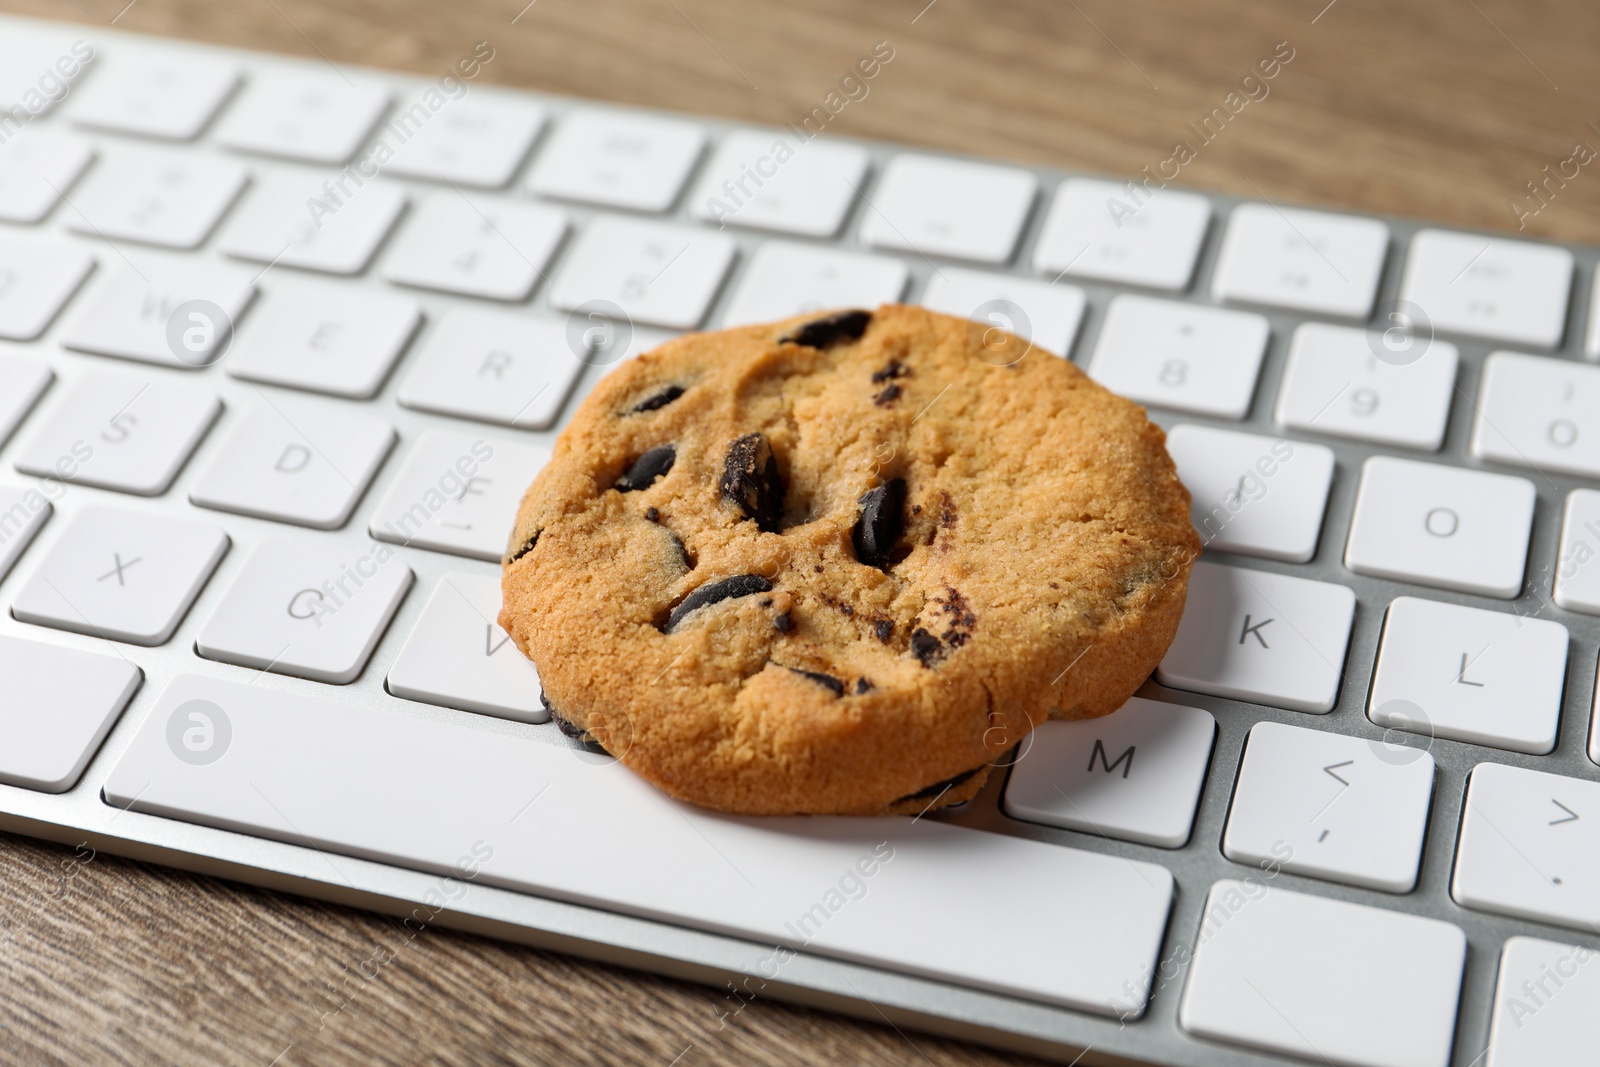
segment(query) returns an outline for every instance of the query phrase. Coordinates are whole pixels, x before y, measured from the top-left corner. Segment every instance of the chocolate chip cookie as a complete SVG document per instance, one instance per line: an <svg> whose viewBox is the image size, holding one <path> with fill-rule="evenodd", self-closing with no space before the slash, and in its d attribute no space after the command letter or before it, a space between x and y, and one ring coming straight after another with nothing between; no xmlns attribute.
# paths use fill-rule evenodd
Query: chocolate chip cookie
<svg viewBox="0 0 1600 1067"><path fill-rule="evenodd" d="M521 503L504 568L502 625L537 666L552 714L569 734L599 745L670 795L719 810L750 814L913 813L971 798L1004 755L1044 719L1102 716L1121 706L1153 669L1175 634L1198 541L1163 435L1138 405L1111 394L1066 361L1011 335L917 307L888 306L680 337L616 369L588 395Z"/></svg>

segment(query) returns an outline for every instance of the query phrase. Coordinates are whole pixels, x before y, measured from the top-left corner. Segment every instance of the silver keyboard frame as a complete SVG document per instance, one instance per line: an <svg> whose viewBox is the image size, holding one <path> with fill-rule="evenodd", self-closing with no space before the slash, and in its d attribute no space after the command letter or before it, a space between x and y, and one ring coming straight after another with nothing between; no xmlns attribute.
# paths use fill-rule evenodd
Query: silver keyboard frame
<svg viewBox="0 0 1600 1067"><path fill-rule="evenodd" d="M1562 720L1554 753L1538 757L1444 740L1430 743L1438 769L1419 879L1414 891L1400 896L1282 872L1271 883L1292 890L1450 921L1466 931L1469 947L1452 1060L1455 1067L1475 1066L1485 1049L1500 948L1513 935L1528 935L1600 947L1600 935L1463 909L1450 898L1449 883L1467 775L1479 762L1499 762L1600 782L1600 769L1587 756L1600 636L1600 618L1562 611L1529 590L1550 591L1565 495L1594 481L1481 464L1467 452L1483 356L1503 345L1451 336L1463 356L1446 441L1438 454L1415 453L1293 432L1332 447L1338 463L1317 555L1302 565L1210 553L1207 558L1348 585L1359 597L1344 680L1335 710L1321 717L1145 684L1141 695L1209 710L1220 726L1192 834L1184 848L1168 850L1010 820L998 808L1006 775L996 774L979 798L957 811L930 817L985 830L1163 864L1178 884L1160 959L1177 959L1192 944L1211 883L1261 872L1223 857L1220 842L1246 733L1255 722L1274 721L1378 740L1385 734L1364 715L1368 686L1387 603L1399 595L1540 615L1564 623L1572 634ZM186 498L197 472L256 391L214 366L198 371L160 368L58 350L51 341L94 277L34 348L48 355L58 379L0 453L0 478L27 483L10 461L60 395L63 377L87 369L145 371L205 383L221 395L225 410L168 492L156 500L73 486L0 589L0 606L8 603L80 506L91 502L191 516L225 527L235 542L171 640L156 648L118 647L146 673L143 684L74 789L56 796L0 785L0 829L397 915L419 906L439 876L344 856L334 865L317 850L109 807L100 789L165 686L179 673L195 673L344 701L493 733L567 744L552 725L530 725L401 700L386 693L383 680L442 574L459 570L495 574L495 565L419 550L399 550L418 578L364 672L352 685L336 687L201 660L193 651L196 634L234 578L248 546L263 536L303 537L353 546L367 541L366 522L420 431L445 426L549 444L556 436L427 415L398 406L395 396L409 353L371 402L336 399L262 386L305 406L383 411L401 437L345 529L324 533L196 508ZM1125 1022L802 953L759 994L1069 1062L1261 1067L1297 1062L1191 1037L1177 1023L1187 967L1155 990L1144 1018ZM1344 569L1341 556L1363 460L1378 453L1523 473L1539 487L1524 594L1509 602L1364 577ZM460 900L433 920L442 925L711 985L718 990L756 970L770 946L472 883ZM1248 419L1238 422L1153 410L1153 419L1279 434L1272 421L1289 336L1298 322L1340 320L1254 308L1271 320L1272 336ZM286 275L408 294L427 316L408 353L447 306L496 304L391 287L371 269L355 279L335 279L274 267L257 284L261 294ZM706 322L717 325L753 248L771 238L865 252L854 236L865 205L857 202L839 240L821 241L729 230L741 253ZM1568 245L1578 263L1561 356L1578 360L1600 248ZM1215 212L1188 292L1153 294L1212 306L1209 284L1227 214L1242 198L1207 193ZM1089 294L1088 308L1071 357L1082 366L1092 351L1110 298L1132 289L1067 278ZM1030 166L1042 184L1010 273L1025 277L1050 192L1072 172ZM1394 297L1408 239L1423 223L1379 215L1393 230L1377 306ZM0 612L0 632L104 653L107 642L22 624ZM315 69L320 63L161 39L162 47L236 56L243 65ZM100 241L63 233L64 204L40 227L0 226L0 233L43 230L93 249L103 269L119 261ZM188 150L245 160L258 175L280 164L225 151L209 142L209 130ZM80 33L103 53L138 36L83 26ZM887 158L910 148L857 141L873 155L868 198ZM499 89L540 102L554 120L583 101ZM607 367L588 367L563 410L563 421ZM911 253L909 300L920 296L932 269ZM563 203L574 224L553 271L594 209ZM648 216L701 226L686 213L698 168L670 216ZM542 282L525 311L559 319ZM714 137L743 125L690 115ZM1026 936L1026 920L1010 914L996 936ZM429 79L373 72L401 91ZM525 199L526 160L504 195ZM151 142L79 130L97 143ZM201 251L176 257L222 259L213 237ZM449 187L392 178L419 194ZM31 21L0 16L0 30ZM1428 747L1428 738L1406 736L1401 742Z"/></svg>

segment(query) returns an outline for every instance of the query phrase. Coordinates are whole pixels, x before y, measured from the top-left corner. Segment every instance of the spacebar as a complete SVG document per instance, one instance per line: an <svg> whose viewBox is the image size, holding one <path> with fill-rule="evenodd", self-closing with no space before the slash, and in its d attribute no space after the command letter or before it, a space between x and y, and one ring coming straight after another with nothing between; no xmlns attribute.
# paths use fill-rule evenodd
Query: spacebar
<svg viewBox="0 0 1600 1067"><path fill-rule="evenodd" d="M104 800L119 807L575 902L1102 1014L1138 1015L1143 1009L1173 895L1173 877L1161 866L923 820L825 817L762 819L719 815L670 800L612 760L555 744L485 732L463 721L448 723L185 674L165 690L104 787Z"/></svg>

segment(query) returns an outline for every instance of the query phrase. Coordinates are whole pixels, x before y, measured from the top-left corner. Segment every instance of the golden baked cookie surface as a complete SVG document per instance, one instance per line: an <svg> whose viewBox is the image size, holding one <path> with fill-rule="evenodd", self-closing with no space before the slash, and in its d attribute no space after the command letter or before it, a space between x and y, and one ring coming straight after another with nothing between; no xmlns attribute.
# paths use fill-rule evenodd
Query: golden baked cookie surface
<svg viewBox="0 0 1600 1067"><path fill-rule="evenodd" d="M552 712L671 795L721 810L754 814L912 812L973 796L992 764L1044 719L1090 717L1115 711L1153 669L1175 633L1197 540L1162 434L1135 404L1112 395L1061 358L963 320L904 305L682 337L617 368L584 401L520 506L504 573L502 625L537 666Z"/></svg>

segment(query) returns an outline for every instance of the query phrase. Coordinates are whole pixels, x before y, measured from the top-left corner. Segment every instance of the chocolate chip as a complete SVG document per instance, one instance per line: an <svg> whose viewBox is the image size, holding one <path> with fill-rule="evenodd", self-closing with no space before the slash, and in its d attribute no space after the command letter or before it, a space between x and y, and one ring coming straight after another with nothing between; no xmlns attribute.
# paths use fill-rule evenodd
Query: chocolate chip
<svg viewBox="0 0 1600 1067"><path fill-rule="evenodd" d="M755 521L760 529L767 532L777 532L781 520L784 492L776 460L764 437L759 432L740 436L730 445L719 484L720 494L739 507L744 517Z"/></svg>
<svg viewBox="0 0 1600 1067"><path fill-rule="evenodd" d="M843 341L858 339L864 332L871 319L871 313L863 310L851 310L807 323L794 333L780 339L779 344L790 343L815 348L824 349Z"/></svg>
<svg viewBox="0 0 1600 1067"><path fill-rule="evenodd" d="M982 768L980 767L964 772L953 777L933 784L918 791L898 799L895 803L933 799L973 778Z"/></svg>
<svg viewBox="0 0 1600 1067"><path fill-rule="evenodd" d="M681 561L686 569L691 570L695 567L695 561L679 536L675 533L669 530L667 534L676 550Z"/></svg>
<svg viewBox="0 0 1600 1067"><path fill-rule="evenodd" d="M591 752L602 755L609 755L603 747L584 729L569 721L553 708L542 688L539 697L541 703L563 735L582 744Z"/></svg>
<svg viewBox="0 0 1600 1067"><path fill-rule="evenodd" d="M683 395L686 390L681 386L674 384L666 387L657 393L641 401L630 410L634 413L642 413L657 410L671 403Z"/></svg>
<svg viewBox="0 0 1600 1067"><path fill-rule="evenodd" d="M767 579L758 575L736 575L697 588L672 609L662 631L671 634L684 618L697 609L722 601L771 591L773 585Z"/></svg>
<svg viewBox="0 0 1600 1067"><path fill-rule="evenodd" d="M912 651L923 665L930 668L942 658L944 654L943 646L937 637L927 630L920 627L913 631L910 642Z"/></svg>
<svg viewBox="0 0 1600 1067"><path fill-rule="evenodd" d="M874 406L887 406L891 404L901 396L902 390L898 384L892 383L873 397Z"/></svg>
<svg viewBox="0 0 1600 1067"><path fill-rule="evenodd" d="M836 697L842 697L844 689L844 683L838 679L826 674L793 667L786 667L787 670L825 687L832 691Z"/></svg>
<svg viewBox="0 0 1600 1067"><path fill-rule="evenodd" d="M879 384L885 381L909 376L911 372L903 363L892 358L884 368L872 374L871 381L875 384Z"/></svg>
<svg viewBox="0 0 1600 1067"><path fill-rule="evenodd" d="M873 627L875 635L880 642L887 643L893 633L894 625L892 621L885 619L874 620Z"/></svg>
<svg viewBox="0 0 1600 1067"><path fill-rule="evenodd" d="M776 629L782 633L790 633L794 629L794 625L790 612L782 612L774 617L773 622Z"/></svg>
<svg viewBox="0 0 1600 1067"><path fill-rule="evenodd" d="M859 695L872 691L877 687L868 679L864 677L859 677L855 687L855 693Z"/></svg>
<svg viewBox="0 0 1600 1067"><path fill-rule="evenodd" d="M657 522L661 516L658 507L651 506L646 509L645 516L649 522Z"/></svg>
<svg viewBox="0 0 1600 1067"><path fill-rule="evenodd" d="M532 550L536 545L543 530L537 530L529 537L509 556L508 563L515 563Z"/></svg>
<svg viewBox="0 0 1600 1067"><path fill-rule="evenodd" d="M629 492L644 489L653 483L655 479L668 473L675 462L675 447L671 445L661 445L647 451L633 462L628 469L617 481L613 487L620 492Z"/></svg>
<svg viewBox="0 0 1600 1067"><path fill-rule="evenodd" d="M768 607L772 606L774 600L770 597L764 597L758 601L758 606L764 607Z"/></svg>
<svg viewBox="0 0 1600 1067"><path fill-rule="evenodd" d="M897 478L869 490L858 499L862 509L852 530L852 541L857 558L861 563L882 569L889 563L894 544L903 529L903 510L906 494L906 481Z"/></svg>

